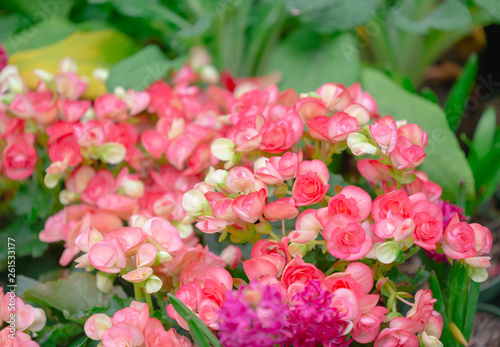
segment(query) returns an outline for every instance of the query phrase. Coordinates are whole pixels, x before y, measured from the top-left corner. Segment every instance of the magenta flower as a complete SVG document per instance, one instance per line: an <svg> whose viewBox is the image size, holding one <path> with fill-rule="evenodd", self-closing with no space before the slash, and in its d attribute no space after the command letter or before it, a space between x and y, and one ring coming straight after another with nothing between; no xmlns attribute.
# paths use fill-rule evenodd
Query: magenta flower
<svg viewBox="0 0 500 347"><path fill-rule="evenodd" d="M345 333L348 323L335 307L332 306L332 296L330 292L322 288L319 281L310 281L303 291L299 292L292 297L291 301L289 317L290 329L294 336L288 341L295 346L309 347L324 346L348 346L352 340L347 341L347 335Z"/></svg>
<svg viewBox="0 0 500 347"><path fill-rule="evenodd" d="M222 344L226 347L260 347L273 346L277 344L282 344L290 338L286 318L288 314L288 308L282 296L278 290L272 286L258 283L251 283L246 287L230 292L219 311L219 317L220 327L218 332L218 336Z"/></svg>

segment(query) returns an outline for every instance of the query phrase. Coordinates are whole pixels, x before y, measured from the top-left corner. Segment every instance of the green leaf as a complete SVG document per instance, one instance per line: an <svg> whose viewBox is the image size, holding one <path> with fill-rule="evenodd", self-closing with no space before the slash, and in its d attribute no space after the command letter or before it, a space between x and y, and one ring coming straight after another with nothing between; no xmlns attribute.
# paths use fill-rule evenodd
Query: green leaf
<svg viewBox="0 0 500 347"><path fill-rule="evenodd" d="M426 20L432 28L441 31L466 30L470 29L472 22L471 15L466 5L457 0L445 0L439 4L435 10L428 16L427 15Z"/></svg>
<svg viewBox="0 0 500 347"><path fill-rule="evenodd" d="M293 32L278 44L271 53L267 68L267 72L280 71L283 77L280 84L281 89L294 88L299 92L308 92L314 90L324 83L331 82L346 84L351 84L359 78L360 60L359 53L354 35L350 33L345 33L329 38L325 38L318 35L306 28L301 28Z"/></svg>
<svg viewBox="0 0 500 347"><path fill-rule="evenodd" d="M499 1L491 0L474 0L474 1L477 5L481 7L488 13L497 21L500 21L500 3Z"/></svg>
<svg viewBox="0 0 500 347"><path fill-rule="evenodd" d="M475 201L470 205L473 211L479 205L493 196L500 182L500 144L496 144L482 159L475 161L470 160L472 170L476 184L475 187L477 194ZM471 155L474 153L471 150Z"/></svg>
<svg viewBox="0 0 500 347"><path fill-rule="evenodd" d="M496 115L495 110L491 105L482 114L478 124L474 133L472 144L474 150L477 156L476 161L486 156L493 146L494 142L495 133L496 127Z"/></svg>
<svg viewBox="0 0 500 347"><path fill-rule="evenodd" d="M289 7L293 12L298 13L298 17L301 22L310 26L319 33L328 34L339 31L343 31L352 29L359 25L363 25L373 17L378 7L378 1L366 0L317 0L313 1L305 0L290 0Z"/></svg>
<svg viewBox="0 0 500 347"><path fill-rule="evenodd" d="M111 4L122 14L130 17L146 19L151 21L166 22L172 23L180 28L186 28L190 26L190 23L176 13L172 11L166 6L151 1L141 0L129 0L125 1L121 0L110 0Z"/></svg>
<svg viewBox="0 0 500 347"><path fill-rule="evenodd" d="M12 13L4 16L0 18L0 39L4 44L7 39L15 34L22 27L23 23L22 21L23 17L18 13Z"/></svg>
<svg viewBox="0 0 500 347"><path fill-rule="evenodd" d="M474 198L474 179L470 168L454 134L448 127L444 113L439 106L414 94L409 93L398 86L381 72L368 68L363 68L361 81L364 90L370 92L378 104L380 114L393 116L397 120L405 119L410 123L417 123L430 136L426 150L426 157L420 168L429 175L431 180L441 185L443 189L443 199L454 200L461 181L465 183L468 198Z"/></svg>
<svg viewBox="0 0 500 347"><path fill-rule="evenodd" d="M472 331L478 303L480 290L480 283L474 281L470 281L470 288L467 305L465 320L463 327L463 334L467 341L469 341Z"/></svg>
<svg viewBox="0 0 500 347"><path fill-rule="evenodd" d="M92 314L99 313L103 313L109 316L113 316L116 312L124 308L129 307L130 307L130 305L133 300L132 298L122 298L116 294L111 298L110 298L107 306L105 307L94 307L94 308L90 310L90 315Z"/></svg>
<svg viewBox="0 0 500 347"><path fill-rule="evenodd" d="M468 292L470 280L467 269L465 265L461 265L458 271L457 275L458 279L456 292L453 293L454 299L453 306L454 304L453 315L452 319L458 327L462 330L464 323L466 313L468 298Z"/></svg>
<svg viewBox="0 0 500 347"><path fill-rule="evenodd" d="M210 347L210 345L205 337L199 328L197 324L195 324L193 320L188 320L188 324L194 341L196 345L196 346L203 347Z"/></svg>
<svg viewBox="0 0 500 347"><path fill-rule="evenodd" d="M97 289L95 276L86 272L74 272L68 276L68 278L50 282L41 283L24 292L24 298L29 301L43 305L52 307L62 312L67 319L73 316L92 309L95 307L106 307L110 299L114 294L113 292L105 294Z"/></svg>
<svg viewBox="0 0 500 347"><path fill-rule="evenodd" d="M171 303L175 310L181 317L183 319L188 323L192 323L197 326L197 327L205 336L211 343L215 347L223 347L220 343L217 338L200 319L200 318L195 315L185 304L173 295L169 293L168 295L170 303Z"/></svg>
<svg viewBox="0 0 500 347"><path fill-rule="evenodd" d="M151 45L144 48L135 54L123 60L111 68L109 77L106 82L108 91L113 92L116 87L122 87L126 89L144 90L152 83L166 75L170 68L171 64L159 47L154 45Z"/></svg>
<svg viewBox="0 0 500 347"><path fill-rule="evenodd" d="M32 26L14 35L10 36L2 42L10 55L11 55L19 51L23 51L31 49L35 49L43 47L61 40L76 30L77 26L64 18L58 17L54 17L49 19L41 24Z"/></svg>
<svg viewBox="0 0 500 347"><path fill-rule="evenodd" d="M434 309L442 315L443 319L443 328L441 338L441 342L443 342L444 346L449 347L456 347L456 342L451 332L450 328L449 321L444 304L443 297L436 274L433 271L430 277L430 289L432 290L433 296L437 300L434 305Z"/></svg>
<svg viewBox="0 0 500 347"><path fill-rule="evenodd" d="M469 95L475 80L478 68L478 56L473 52L464 66L460 75L454 84L448 96L444 107L448 123L451 129L455 131L460 123L466 106Z"/></svg>
<svg viewBox="0 0 500 347"><path fill-rule="evenodd" d="M428 87L423 87L420 92L420 96L438 105L439 105L439 101L436 94L435 93L432 89Z"/></svg>

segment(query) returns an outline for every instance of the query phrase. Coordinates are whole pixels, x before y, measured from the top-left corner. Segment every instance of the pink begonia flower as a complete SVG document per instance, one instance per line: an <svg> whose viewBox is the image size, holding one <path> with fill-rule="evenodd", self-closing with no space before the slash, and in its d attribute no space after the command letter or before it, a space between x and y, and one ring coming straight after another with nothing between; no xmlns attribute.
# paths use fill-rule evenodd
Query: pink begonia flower
<svg viewBox="0 0 500 347"><path fill-rule="evenodd" d="M224 198L219 200L218 200L212 208L212 211L215 217L219 219L225 220L228 224L232 224L236 222L238 220L238 216L235 213L232 208L232 205L234 200L229 198Z"/></svg>
<svg viewBox="0 0 500 347"><path fill-rule="evenodd" d="M104 332L113 326L113 324L110 317L102 313L94 314L89 317L85 323L84 328L85 333L90 339L100 341Z"/></svg>
<svg viewBox="0 0 500 347"><path fill-rule="evenodd" d="M154 217L145 222L142 228L144 232L151 237L163 247L164 247L167 252L174 252L182 246L182 241L178 229L172 225L169 221L163 218L159 217Z"/></svg>
<svg viewBox="0 0 500 347"><path fill-rule="evenodd" d="M115 188L115 179L113 175L110 171L106 170L99 170L96 174L91 177L88 182L85 189L81 195L81 200L89 204L97 204L98 200L114 192Z"/></svg>
<svg viewBox="0 0 500 347"><path fill-rule="evenodd" d="M332 83L325 83L316 90L317 94L319 94L322 100L325 102L326 106L330 112L337 112L342 110L348 105L352 103L353 101L352 97L348 90L344 85Z"/></svg>
<svg viewBox="0 0 500 347"><path fill-rule="evenodd" d="M371 211L372 217L375 222L388 217L389 210L393 215L397 215L403 218L409 217L411 207L411 203L409 199L408 194L400 190L396 190L377 197L373 202Z"/></svg>
<svg viewBox="0 0 500 347"><path fill-rule="evenodd" d="M119 310L115 312L111 320L112 324L116 325L120 323L125 323L136 328L142 333L148 321L150 312L147 304L135 301L132 301L129 307Z"/></svg>
<svg viewBox="0 0 500 347"><path fill-rule="evenodd" d="M327 142L334 143L347 140L348 135L359 130L358 122L357 119L344 112L338 112L331 117L321 116L316 117L306 123L310 134L314 139Z"/></svg>
<svg viewBox="0 0 500 347"><path fill-rule="evenodd" d="M343 188L340 192L331 198L328 203L328 214L331 216L343 213L351 216L358 221L362 221L367 218L370 213L372 204L371 197L361 188L354 186L348 186Z"/></svg>
<svg viewBox="0 0 500 347"><path fill-rule="evenodd" d="M99 270L104 272L111 273L119 273L122 269L126 267L126 262L127 262L125 253L119 241L115 238L104 240L96 243L90 248L89 255L89 259L92 265Z"/></svg>
<svg viewBox="0 0 500 347"><path fill-rule="evenodd" d="M361 313L359 317L355 320L351 335L355 341L365 344L374 341L379 333L381 325L384 321L388 312L387 308L381 306L377 306L379 299L379 295L367 295L359 300L359 302Z"/></svg>
<svg viewBox="0 0 500 347"><path fill-rule="evenodd" d="M378 117L378 107L376 102L371 95L367 92L363 92L359 82L356 82L347 88L347 90L352 99L353 102L361 105L365 107L372 117Z"/></svg>
<svg viewBox="0 0 500 347"><path fill-rule="evenodd" d="M324 116L327 110L324 101L320 99L312 97L308 97L306 98L302 98L296 101L294 105L295 112L299 115L304 122L306 122L318 116Z"/></svg>
<svg viewBox="0 0 500 347"><path fill-rule="evenodd" d="M360 308L358 299L353 291L349 289L345 288L339 288L332 292L332 296L333 294L332 304L340 313L344 315L344 319L353 322L359 317L360 313Z"/></svg>
<svg viewBox="0 0 500 347"><path fill-rule="evenodd" d="M129 114L133 116L138 114L147 108L149 104L151 99L149 93L146 91L135 91L132 89L128 89L125 95L125 101Z"/></svg>
<svg viewBox="0 0 500 347"><path fill-rule="evenodd" d="M372 244L372 240L354 218L345 214L337 214L330 218L323 231L322 234L324 238L327 242L328 250L334 257L351 261L361 259L369 250Z"/></svg>
<svg viewBox="0 0 500 347"><path fill-rule="evenodd" d="M444 236L442 241L444 254L453 259L463 259L475 257L477 253L476 249L474 248L476 239L474 229L468 223L459 221L458 215L456 212L444 231Z"/></svg>
<svg viewBox="0 0 500 347"><path fill-rule="evenodd" d="M421 146L424 150L427 145L428 139L428 134L424 131L422 129L419 125L415 124L405 124L398 128L397 131L398 135L406 137L413 145Z"/></svg>
<svg viewBox="0 0 500 347"><path fill-rule="evenodd" d="M195 226L200 230L205 233L212 234L224 230L228 224L225 220L211 217L201 217L201 221L197 222Z"/></svg>
<svg viewBox="0 0 500 347"><path fill-rule="evenodd" d="M153 318L149 318L144 332L145 340L145 347L191 347L192 344L187 337L178 334L174 328L172 328L166 331L161 322L157 319Z"/></svg>
<svg viewBox="0 0 500 347"><path fill-rule="evenodd" d="M240 248L236 246L232 245L229 245L221 252L220 256L226 263L231 269L235 269L238 265L242 260L242 252Z"/></svg>
<svg viewBox="0 0 500 347"><path fill-rule="evenodd" d="M34 106L28 96L23 94L16 94L13 99L9 106L9 110L15 115L20 118L25 119L31 118L34 116L35 112Z"/></svg>
<svg viewBox="0 0 500 347"><path fill-rule="evenodd" d="M184 135L180 135L168 143L166 154L166 157L169 163L178 170L183 170L187 161L194 151L196 147L195 143L191 139Z"/></svg>
<svg viewBox="0 0 500 347"><path fill-rule="evenodd" d="M474 231L475 239L474 247L477 252L478 256L486 255L490 253L493 241L491 232L488 228L484 227L477 223L471 223L470 225Z"/></svg>
<svg viewBox="0 0 500 347"><path fill-rule="evenodd" d="M259 132L262 138L258 148L264 151L272 153L277 153L284 152L290 149L299 142L302 137L304 128L303 123L299 116L293 113L290 113L277 121L267 121L260 130Z"/></svg>
<svg viewBox="0 0 500 347"><path fill-rule="evenodd" d="M420 345L418 338L412 333L402 329L392 328L387 328L382 330L375 340L374 347L396 347L400 346L413 347L419 347Z"/></svg>
<svg viewBox="0 0 500 347"><path fill-rule="evenodd" d="M92 167L84 165L78 167L73 171L71 173L66 179L65 183L65 187L71 192L78 194L82 194L85 190L90 180L95 176L96 172Z"/></svg>
<svg viewBox="0 0 500 347"><path fill-rule="evenodd" d="M358 262L351 262L347 267L344 272L350 275L352 279L362 286L366 295L372 290L374 279L373 281L374 276L373 271L370 267L362 263Z"/></svg>
<svg viewBox="0 0 500 347"><path fill-rule="evenodd" d="M283 183L284 179L277 166L268 158L263 157L254 162L254 176L260 179L265 183L269 185L277 185Z"/></svg>
<svg viewBox="0 0 500 347"><path fill-rule="evenodd" d="M323 228L322 225L316 216L316 210L312 209L307 209L302 212L297 219L296 224L296 229L292 231L289 235L290 241L295 243L306 244L317 237Z"/></svg>
<svg viewBox="0 0 500 347"><path fill-rule="evenodd" d="M372 185L374 185L384 181L389 181L393 180L390 174L390 166L383 164L378 160L366 159L362 159L357 162L357 168L361 175Z"/></svg>
<svg viewBox="0 0 500 347"><path fill-rule="evenodd" d="M286 152L283 156L279 157L274 156L269 159L272 164L277 168L279 172L282 176L284 180L288 180L297 177L300 162L302 162L303 154L301 149L299 149L299 153Z"/></svg>
<svg viewBox="0 0 500 347"><path fill-rule="evenodd" d="M423 161L425 157L424 149L420 146L412 144L406 137L399 136L397 140L396 146L394 150L390 153L390 157L392 165L399 170L406 169L413 169L420 165Z"/></svg>
<svg viewBox="0 0 500 347"><path fill-rule="evenodd" d="M235 214L243 221L249 223L255 223L258 219L261 214L265 204L267 198L265 189L260 189L259 191L251 193L247 195L241 195L236 198L232 204L232 208Z"/></svg>
<svg viewBox="0 0 500 347"><path fill-rule="evenodd" d="M1 166L4 175L13 180L21 180L30 177L34 171L38 158L36 150L34 147L34 143L35 139L33 134L29 133L24 133L21 135L10 135L7 139L7 147L2 151Z"/></svg>
<svg viewBox="0 0 500 347"><path fill-rule="evenodd" d="M140 330L135 327L125 323L119 323L104 331L102 338L102 342L104 346L115 347L128 346L133 347L137 347L143 345L144 341L144 335Z"/></svg>
<svg viewBox="0 0 500 347"><path fill-rule="evenodd" d="M368 123L370 119L370 113L366 107L358 103L352 103L342 111L346 113L350 116L357 119L359 127L360 126L362 126Z"/></svg>
<svg viewBox="0 0 500 347"><path fill-rule="evenodd" d="M158 252L155 246L149 243L148 243L141 245L137 252L136 257L136 265L138 268L143 267L147 267L151 266L155 263Z"/></svg>
<svg viewBox="0 0 500 347"><path fill-rule="evenodd" d="M73 72L63 72L55 75L53 80L55 84L57 93L61 98L65 99L76 100L82 97L87 88L88 84L75 73Z"/></svg>
<svg viewBox="0 0 500 347"><path fill-rule="evenodd" d="M251 259L265 259L274 264L277 270L278 277L280 277L286 264L290 261L290 256L287 250L287 243L284 241L280 242L280 241L268 239L264 239L256 242L252 248L251 255Z"/></svg>
<svg viewBox="0 0 500 347"><path fill-rule="evenodd" d="M142 283L146 281L153 273L153 269L149 267L141 267L143 268L138 268L128 272L127 274L122 275L122 278L131 283Z"/></svg>
<svg viewBox="0 0 500 347"><path fill-rule="evenodd" d="M123 121L127 118L126 109L127 107L125 101L119 97L113 94L105 94L96 98L94 102L94 110L96 115L98 119L107 119L115 121Z"/></svg>
<svg viewBox="0 0 500 347"><path fill-rule="evenodd" d="M72 100L59 100L59 106L62 111L63 116L65 121L72 122L76 122L80 120L88 110L91 105L91 100L78 100L80 101Z"/></svg>
<svg viewBox="0 0 500 347"><path fill-rule="evenodd" d="M293 219L299 215L299 211L296 206L294 198L281 198L272 202L264 207L263 212L265 218L270 221L275 221L289 219Z"/></svg>
<svg viewBox="0 0 500 347"><path fill-rule="evenodd" d="M226 177L226 185L228 189L235 193L239 193L242 192L247 193L255 191L255 178L252 172L248 169L244 167L236 167L231 169L228 173Z"/></svg>
<svg viewBox="0 0 500 347"><path fill-rule="evenodd" d="M330 186L327 184L329 179L329 173L325 163L319 160L313 160L311 161L304 161L299 164L299 170L297 178L296 178L292 189L293 195L297 206L304 206L311 205L320 201L324 198Z"/></svg>
<svg viewBox="0 0 500 347"><path fill-rule="evenodd" d="M389 116L385 116L378 120L372 125L369 125L369 129L370 133L382 152L382 153L387 154L393 151L396 146L397 141L398 137L398 129L396 123L393 118Z"/></svg>
<svg viewBox="0 0 500 347"><path fill-rule="evenodd" d="M298 255L290 261L286 266L283 271L281 278L282 282L286 286L288 295L290 297L296 293L302 290L310 281L315 280L323 280L325 276L322 271L321 271L312 264L304 262L304 261L300 255Z"/></svg>
<svg viewBox="0 0 500 347"><path fill-rule="evenodd" d="M204 299L200 304L198 316L202 321L204 323L208 326L214 329L219 329L218 318L218 313L220 306L215 301L208 299Z"/></svg>
<svg viewBox="0 0 500 347"><path fill-rule="evenodd" d="M387 239L394 238L395 241L400 241L405 239L409 237L413 234L415 228L415 224L413 220L409 218L404 219L398 215L392 214L390 210L388 215L392 218L381 219L377 221L373 226L373 234L380 238L384 240Z"/></svg>
<svg viewBox="0 0 500 347"><path fill-rule="evenodd" d="M147 152L152 156L158 160L166 150L168 145L168 137L161 133L155 130L145 130L141 135L141 143Z"/></svg>
<svg viewBox="0 0 500 347"><path fill-rule="evenodd" d="M410 216L416 226L413 233L413 237L415 244L427 250L436 250L436 244L441 238L443 234L443 217L441 209L438 205L426 200L415 202L410 211Z"/></svg>
<svg viewBox="0 0 500 347"><path fill-rule="evenodd" d="M35 92L27 91L26 94L31 101L34 108L34 118L38 124L49 125L56 121L58 117L58 112L57 99L55 100L51 91L45 91Z"/></svg>
<svg viewBox="0 0 500 347"><path fill-rule="evenodd" d="M107 134L106 132L107 122L102 122L98 120L91 120L84 123L79 123L75 124L73 133L77 139L77 142L81 147L99 146L106 142Z"/></svg>
<svg viewBox="0 0 500 347"><path fill-rule="evenodd" d="M13 340L12 333L9 326L7 326L0 331L0 345L7 347L39 347L39 344L32 340L30 335L21 331L17 331Z"/></svg>
<svg viewBox="0 0 500 347"><path fill-rule="evenodd" d="M259 281L266 277L278 277L278 269L274 263L266 258L253 258L255 259L250 259L243 261L242 265L245 272L250 281Z"/></svg>

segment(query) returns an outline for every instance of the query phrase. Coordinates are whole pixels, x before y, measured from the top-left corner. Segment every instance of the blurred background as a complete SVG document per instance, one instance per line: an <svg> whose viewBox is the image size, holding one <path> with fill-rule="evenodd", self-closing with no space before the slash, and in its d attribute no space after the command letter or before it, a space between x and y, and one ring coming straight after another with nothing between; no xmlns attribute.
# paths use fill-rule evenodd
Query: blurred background
<svg viewBox="0 0 500 347"><path fill-rule="evenodd" d="M151 83L199 56L200 46L209 53L214 67L220 71L220 82L233 89L244 77L262 76L249 80L262 87L276 82L281 89L293 88L300 92L311 92L324 82L351 84L358 81L378 101L381 115L387 114L416 123L429 133L430 139L424 169L431 179L443 186L443 198L463 207L471 220L489 227L494 237L490 278L482 287L483 315L477 316L485 330L491 330L490 341L497 341L500 312L500 192L500 129L497 125L500 111L500 1L489 0L230 0L11 0L0 3L0 67L15 63L31 88L36 86L35 67L55 73L62 58L70 56L77 62L80 74L88 75L91 81L88 97L94 96L117 87L144 89ZM31 183L18 187L16 194L2 194L0 204L0 226L4 233L17 232L18 248L29 271L38 272L38 266L52 267L57 260L46 253L48 245L38 241L37 235L56 201L50 192L37 189L39 183L35 177ZM109 76L106 83L92 76L93 71L99 68L109 69ZM13 191L4 184L15 184L0 180L0 192ZM339 157L337 171L350 164ZM476 346L488 345L476 337ZM33 258L37 258L37 268L30 267ZM5 254L0 254L3 269Z"/></svg>

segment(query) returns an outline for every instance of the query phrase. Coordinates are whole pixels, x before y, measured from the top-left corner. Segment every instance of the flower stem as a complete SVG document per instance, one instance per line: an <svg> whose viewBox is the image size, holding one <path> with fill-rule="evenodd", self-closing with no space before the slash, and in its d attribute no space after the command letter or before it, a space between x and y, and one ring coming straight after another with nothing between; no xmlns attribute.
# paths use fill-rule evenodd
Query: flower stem
<svg viewBox="0 0 500 347"><path fill-rule="evenodd" d="M144 292L146 300L146 304L147 303L149 308L150 314L153 312L154 312L154 310L152 302L151 295L145 292Z"/></svg>
<svg viewBox="0 0 500 347"><path fill-rule="evenodd" d="M282 223L282 229L283 237L287 236L286 235L285 225L285 221L283 218Z"/></svg>
<svg viewBox="0 0 500 347"><path fill-rule="evenodd" d="M134 293L135 299L136 301L140 301L142 298L142 292L140 287L136 284L134 284Z"/></svg>

